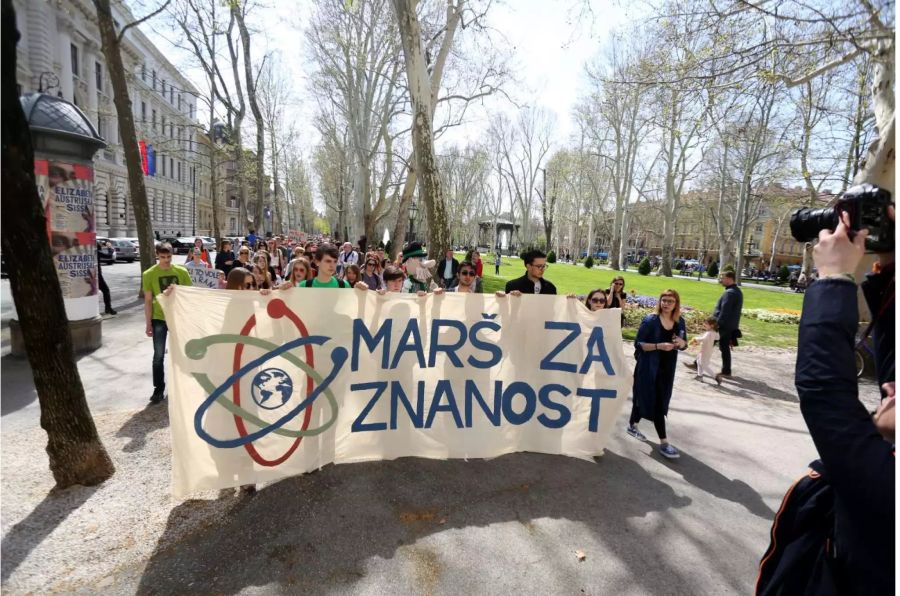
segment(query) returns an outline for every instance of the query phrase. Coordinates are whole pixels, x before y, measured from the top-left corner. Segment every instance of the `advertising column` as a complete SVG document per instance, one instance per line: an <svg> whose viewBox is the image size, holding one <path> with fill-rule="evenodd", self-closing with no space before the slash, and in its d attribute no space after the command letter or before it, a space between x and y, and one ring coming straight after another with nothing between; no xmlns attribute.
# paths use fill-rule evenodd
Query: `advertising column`
<svg viewBox="0 0 900 596"><path fill-rule="evenodd" d="M35 171L38 190L44 208L54 265L62 292L67 316L70 321L89 319L99 316L98 300L97 251L93 191L93 166L54 159L35 159Z"/></svg>

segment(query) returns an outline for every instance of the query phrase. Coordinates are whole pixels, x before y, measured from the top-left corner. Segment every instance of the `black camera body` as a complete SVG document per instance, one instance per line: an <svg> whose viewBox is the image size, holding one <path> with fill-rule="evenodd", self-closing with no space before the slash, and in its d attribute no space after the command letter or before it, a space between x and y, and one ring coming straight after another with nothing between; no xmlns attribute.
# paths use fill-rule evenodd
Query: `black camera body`
<svg viewBox="0 0 900 596"><path fill-rule="evenodd" d="M894 251L894 222L888 217L887 208L893 204L890 192L870 184L862 184L850 188L841 197L834 206L819 209L807 208L796 209L791 215L790 227L793 237L799 242L809 242L818 238L819 232L824 229L833 231L839 222L840 213L848 213L851 229L851 239L856 232L866 229L870 232L864 245L867 251L877 253L885 253Z"/></svg>

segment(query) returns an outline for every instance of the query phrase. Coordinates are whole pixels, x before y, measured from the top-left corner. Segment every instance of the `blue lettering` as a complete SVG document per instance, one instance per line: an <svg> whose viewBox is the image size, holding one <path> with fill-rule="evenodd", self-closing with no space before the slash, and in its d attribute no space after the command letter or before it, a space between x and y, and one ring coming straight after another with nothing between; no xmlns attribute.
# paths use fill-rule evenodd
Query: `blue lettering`
<svg viewBox="0 0 900 596"><path fill-rule="evenodd" d="M492 425L496 427L500 425L501 419L502 381L495 381L494 401L492 410L488 405L481 394L475 381L470 379L465 381L465 420L467 429L472 427L472 407L473 397L476 399L480 407Z"/></svg>
<svg viewBox="0 0 900 596"><path fill-rule="evenodd" d="M503 414L507 421L514 425L520 425L529 421L533 415L536 407L536 397L534 389L525 382L517 381L507 386L503 392L502 403ZM512 405L513 398L520 393L525 399L525 409L520 413L516 413Z"/></svg>
<svg viewBox="0 0 900 596"><path fill-rule="evenodd" d="M588 389L578 388L575 393L579 397L587 397L591 399L591 409L589 421L589 432L598 432L598 423L600 411L600 400L603 398L615 398L617 394L615 390L607 389Z"/></svg>
<svg viewBox="0 0 900 596"><path fill-rule="evenodd" d="M584 374L588 372L593 362L598 361L602 363L608 376L615 374L605 347L603 332L603 327L594 327L587 344L587 355L579 372L580 374ZM597 353L593 353L596 347Z"/></svg>
<svg viewBox="0 0 900 596"><path fill-rule="evenodd" d="M425 428L431 428L435 416L437 412L451 412L455 421L457 428L464 428L453 392L449 380L439 380L436 385L432 402L426 422ZM440 405L441 398L445 393L447 395L448 405ZM424 382L420 382L421 393L424 393Z"/></svg>
<svg viewBox="0 0 900 596"><path fill-rule="evenodd" d="M387 424L383 422L373 423L364 423L363 421L375 405L387 387L387 382L383 381L376 382L351 384L350 391L358 391L375 390L373 396L360 413L351 426L351 432L377 431L387 429Z"/></svg>
<svg viewBox="0 0 900 596"><path fill-rule="evenodd" d="M445 352L449 361L457 368L462 368L463 364L456 352L459 348L463 346L466 340L466 327L462 322L454 320L440 319L435 319L432 323L430 341L428 367L435 367L436 357L438 352ZM460 333L457 339L454 343L447 345L440 345L440 331L442 327L455 329Z"/></svg>
<svg viewBox="0 0 900 596"><path fill-rule="evenodd" d="M556 411L559 415L557 419L552 419L543 413L537 416L538 421L547 428L556 429L565 427L571 419L571 412L565 405L552 401L550 394L553 392L559 392L564 398L571 394L571 390L567 387L559 384L549 384L540 388L538 396L541 405L548 409Z"/></svg>
<svg viewBox="0 0 900 596"><path fill-rule="evenodd" d="M386 319L374 336L370 334L362 319L354 319L353 326L351 370L355 373L359 369L359 356L360 340L364 341L370 353L375 351L379 342L383 342L381 365L382 369L388 369L390 342L393 319Z"/></svg>
<svg viewBox="0 0 900 596"><path fill-rule="evenodd" d="M540 370L554 370L573 373L577 371L577 365L573 363L556 362L552 360L556 356L570 344L580 335L581 330L579 323L548 321L545 324L545 329L550 330L568 330L570 333L540 361Z"/></svg>
<svg viewBox="0 0 900 596"><path fill-rule="evenodd" d="M500 362L502 358L502 351L498 345L482 340L477 337L477 333L484 329L496 331L500 330L500 325L492 321L481 321L472 325L469 330L469 341L473 347L488 353L491 357L487 360L480 360L471 355L467 359L468 364L475 368L485 369L494 366Z"/></svg>
<svg viewBox="0 0 900 596"><path fill-rule="evenodd" d="M405 352L414 352L417 358L419 367L426 368L421 336L418 326L418 321L415 319L410 319L397 347L390 369L396 369L400 359Z"/></svg>
<svg viewBox="0 0 900 596"><path fill-rule="evenodd" d="M419 381L419 387L417 393L417 400L415 409L414 409L404 391L400 382L396 381L392 381L391 386L391 402L390 427L393 431L397 429L397 420L398 402L402 403L407 413L415 428L422 428L423 424L424 406L424 381Z"/></svg>

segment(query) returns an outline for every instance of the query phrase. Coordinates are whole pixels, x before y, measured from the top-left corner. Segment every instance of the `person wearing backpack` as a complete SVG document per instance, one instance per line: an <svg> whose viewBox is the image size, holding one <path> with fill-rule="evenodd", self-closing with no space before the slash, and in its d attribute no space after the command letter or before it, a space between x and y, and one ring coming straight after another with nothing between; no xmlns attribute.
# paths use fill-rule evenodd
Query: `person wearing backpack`
<svg viewBox="0 0 900 596"><path fill-rule="evenodd" d="M329 243L326 243L319 246L315 255L318 271L316 276L304 282L302 287L311 288L343 288L352 287L343 280L339 279L335 276L337 267L339 254L337 247ZM354 287L363 290L368 290L368 286L362 282L358 282Z"/></svg>
<svg viewBox="0 0 900 596"><path fill-rule="evenodd" d="M772 525L770 545L760 563L755 594L760 596L798 594L893 594L895 587L895 380L892 369L879 373L883 399L873 416L859 400L853 345L858 324L857 288L853 274L864 253L866 230L858 231L851 241L849 217L844 212L834 232L822 231L812 255L821 277L805 294L799 334L795 382L803 416L821 460L812 463L807 473L788 490ZM890 320L889 339L882 344L894 355L894 284L893 253L879 256L880 270L862 284L868 303L880 305L872 312L876 328ZM872 296L873 288L879 288L878 297Z"/></svg>

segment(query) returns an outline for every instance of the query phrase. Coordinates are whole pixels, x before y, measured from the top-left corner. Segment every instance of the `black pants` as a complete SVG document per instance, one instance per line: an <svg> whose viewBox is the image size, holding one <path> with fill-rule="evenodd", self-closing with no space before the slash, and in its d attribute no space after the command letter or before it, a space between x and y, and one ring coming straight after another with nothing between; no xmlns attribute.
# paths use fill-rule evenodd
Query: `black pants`
<svg viewBox="0 0 900 596"><path fill-rule="evenodd" d="M731 339L733 332L732 330L725 330L719 329L719 348L721 353L722 365L721 370L722 374L731 375Z"/></svg>
<svg viewBox="0 0 900 596"><path fill-rule="evenodd" d="M653 420L656 431L660 439L663 440L667 439L665 420L664 405L662 397L662 391L666 382L663 378L667 378L661 369L657 375L656 384L656 397L654 407ZM641 419L635 399L629 421L632 426L638 423Z"/></svg>
<svg viewBox="0 0 900 596"><path fill-rule="evenodd" d="M105 307L106 312L112 310L111 299L111 294L109 288L104 279L102 273L102 268L98 265L98 285L99 289L102 294Z"/></svg>

